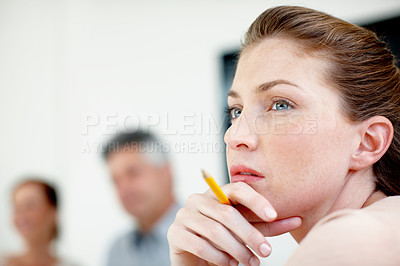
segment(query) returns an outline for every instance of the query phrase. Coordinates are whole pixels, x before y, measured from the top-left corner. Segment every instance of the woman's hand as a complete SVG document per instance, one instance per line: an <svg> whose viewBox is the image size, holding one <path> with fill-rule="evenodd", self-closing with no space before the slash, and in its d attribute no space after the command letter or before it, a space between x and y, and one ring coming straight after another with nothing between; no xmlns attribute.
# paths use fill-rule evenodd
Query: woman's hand
<svg viewBox="0 0 400 266"><path fill-rule="evenodd" d="M222 187L225 193L235 207L228 205L221 204L211 190L201 194L194 194L189 197L185 207L179 210L173 223L169 229L168 234L171 261L171 265L208 265L209 263L219 265L238 265L239 262L245 265L259 265L259 260L250 250L247 245L261 257L267 257L271 251L270 244L266 241L265 236L272 236L282 234L295 229L300 226L301 220L298 216L275 221L277 215L274 209L267 200L246 183L239 182L229 184ZM249 222L238 209L248 208L258 217L256 222Z"/></svg>

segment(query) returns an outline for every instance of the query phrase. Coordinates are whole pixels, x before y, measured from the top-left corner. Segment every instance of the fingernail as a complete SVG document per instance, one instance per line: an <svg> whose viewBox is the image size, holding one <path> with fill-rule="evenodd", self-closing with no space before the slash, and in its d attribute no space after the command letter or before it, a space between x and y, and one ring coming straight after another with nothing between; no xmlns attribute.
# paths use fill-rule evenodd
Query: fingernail
<svg viewBox="0 0 400 266"><path fill-rule="evenodd" d="M260 265L260 263L257 257L253 256L252 257L249 262L250 265L252 266L256 266Z"/></svg>
<svg viewBox="0 0 400 266"><path fill-rule="evenodd" d="M265 257L268 257L266 256L270 255L271 251L271 247L265 243L262 243L259 248L261 254Z"/></svg>
<svg viewBox="0 0 400 266"><path fill-rule="evenodd" d="M293 225L297 226L295 225L300 226L302 222L302 219L299 217L292 217L282 220L281 221L282 224L295 224Z"/></svg>
<svg viewBox="0 0 400 266"><path fill-rule="evenodd" d="M268 218L272 220L274 220L277 216L277 214L275 210L269 207L266 207L265 209L265 213L267 217Z"/></svg>
<svg viewBox="0 0 400 266"><path fill-rule="evenodd" d="M232 259L231 259L229 264L231 265L229 266L238 266L238 262L236 260Z"/></svg>

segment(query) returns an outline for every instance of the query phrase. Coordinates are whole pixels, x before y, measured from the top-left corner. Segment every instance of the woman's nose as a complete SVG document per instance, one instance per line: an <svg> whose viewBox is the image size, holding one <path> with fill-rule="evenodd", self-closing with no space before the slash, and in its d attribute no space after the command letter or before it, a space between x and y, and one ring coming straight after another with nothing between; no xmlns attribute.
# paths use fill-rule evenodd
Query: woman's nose
<svg viewBox="0 0 400 266"><path fill-rule="evenodd" d="M237 120L233 122L231 126L226 132L224 138L225 143L227 144L229 148L237 150L241 149L252 150L256 149L258 142L258 137L255 131L253 126L249 123L250 121L242 114Z"/></svg>

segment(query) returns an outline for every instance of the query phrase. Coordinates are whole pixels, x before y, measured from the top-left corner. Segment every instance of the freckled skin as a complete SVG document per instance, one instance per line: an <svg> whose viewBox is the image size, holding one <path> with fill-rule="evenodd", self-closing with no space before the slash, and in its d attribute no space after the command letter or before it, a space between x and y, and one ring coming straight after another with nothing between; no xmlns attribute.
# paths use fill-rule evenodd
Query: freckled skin
<svg viewBox="0 0 400 266"><path fill-rule="evenodd" d="M227 159L229 168L234 164L244 164L263 174L266 178L249 184L258 192L268 199L277 211L279 219L294 216L303 217L303 228L304 232L329 211L344 183L349 170L349 160L356 143L355 134L356 127L339 111L339 96L333 87L325 83L322 70L325 64L320 59L302 54L291 40L276 39L267 39L256 45L245 49L240 58L231 91L236 91L240 97L228 97L228 106L242 109L241 115L232 121L232 125L226 133L225 138L227 145ZM275 86L266 92L256 93L256 89L260 84L281 78L297 84L299 88L290 85L282 84ZM293 108L285 110L270 110L271 99L277 97L287 99L295 103ZM315 128L307 132L310 124L314 124Z"/></svg>

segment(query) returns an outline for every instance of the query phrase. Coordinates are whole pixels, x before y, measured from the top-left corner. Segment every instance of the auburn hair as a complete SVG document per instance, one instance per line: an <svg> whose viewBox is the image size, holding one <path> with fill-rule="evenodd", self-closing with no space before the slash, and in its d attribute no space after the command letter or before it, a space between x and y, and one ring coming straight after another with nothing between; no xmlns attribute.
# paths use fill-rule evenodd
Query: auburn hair
<svg viewBox="0 0 400 266"><path fill-rule="evenodd" d="M307 8L295 6L278 6L264 11L252 24L245 35L242 45L242 51L268 38L285 38L296 41L306 54L320 56L328 63L324 74L329 84L338 90L341 100L341 110L351 121L363 121L374 116L384 116L390 120L394 128L394 135L390 147L380 160L373 165L373 170L376 177L376 190L380 190L388 196L400 194L400 76L399 69L396 65L395 58L384 41L380 40L375 33L365 28L350 23L325 13Z"/></svg>

